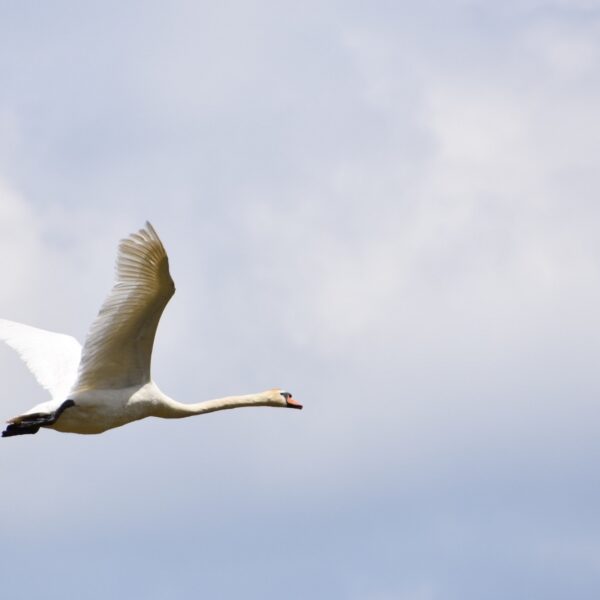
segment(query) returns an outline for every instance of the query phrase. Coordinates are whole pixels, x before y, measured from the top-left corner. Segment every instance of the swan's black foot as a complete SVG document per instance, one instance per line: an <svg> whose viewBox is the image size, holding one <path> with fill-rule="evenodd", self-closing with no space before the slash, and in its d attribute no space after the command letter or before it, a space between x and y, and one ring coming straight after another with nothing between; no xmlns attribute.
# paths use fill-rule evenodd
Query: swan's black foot
<svg viewBox="0 0 600 600"><path fill-rule="evenodd" d="M2 438L7 437L19 435L30 434L34 434L38 432L41 426L26 425L25 423L8 424L6 428L2 433Z"/></svg>
<svg viewBox="0 0 600 600"><path fill-rule="evenodd" d="M2 433L2 437L8 437L12 436L37 433L41 427L46 427L54 424L65 410L75 405L74 400L68 399L61 404L53 413L35 413L23 416L18 422L10 423Z"/></svg>

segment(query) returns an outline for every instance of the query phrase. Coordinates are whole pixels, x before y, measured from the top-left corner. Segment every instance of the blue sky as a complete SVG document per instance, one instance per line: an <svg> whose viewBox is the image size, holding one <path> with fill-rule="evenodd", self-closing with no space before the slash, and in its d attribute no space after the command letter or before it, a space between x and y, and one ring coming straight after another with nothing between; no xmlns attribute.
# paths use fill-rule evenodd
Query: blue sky
<svg viewBox="0 0 600 600"><path fill-rule="evenodd" d="M174 422L147 420L95 437L51 433L3 440L0 455L0 585L8 598L85 598L332 598L364 600L596 599L600 590L599 380L600 224L600 1L452 1L444 2L227 2L115 3L57 2L33 5L0 2L0 247L4 261L0 316L83 337L111 285L117 241L150 219L169 252L177 292L160 323L153 363L153 377L169 396L188 402L280 386L292 390L305 411L239 410ZM46 398L17 357L1 347L2 413L7 418Z"/></svg>

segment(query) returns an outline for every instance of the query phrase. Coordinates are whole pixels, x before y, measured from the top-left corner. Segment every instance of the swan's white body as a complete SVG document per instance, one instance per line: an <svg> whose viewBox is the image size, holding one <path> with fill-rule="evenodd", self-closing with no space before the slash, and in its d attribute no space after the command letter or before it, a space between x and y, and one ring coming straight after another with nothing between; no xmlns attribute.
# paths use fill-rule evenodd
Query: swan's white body
<svg viewBox="0 0 600 600"><path fill-rule="evenodd" d="M163 394L151 379L150 370L152 348L159 319L175 288L169 272L167 255L161 242L151 225L147 223L145 228L121 241L116 266L116 282L93 324L83 347L71 336L51 332L14 322L0 319L0 338L19 353L40 384L51 393L51 399L8 421L9 425L3 436L36 433L40 426L70 433L95 434L147 417L178 418L244 406L282 406L302 408L289 393L276 389L256 394L227 397L195 404L182 404Z"/></svg>

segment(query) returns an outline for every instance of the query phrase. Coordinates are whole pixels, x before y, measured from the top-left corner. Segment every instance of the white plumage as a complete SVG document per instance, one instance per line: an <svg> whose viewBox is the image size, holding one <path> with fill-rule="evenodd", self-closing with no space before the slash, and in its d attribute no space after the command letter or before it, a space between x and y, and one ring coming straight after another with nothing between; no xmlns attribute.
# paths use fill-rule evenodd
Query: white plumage
<svg viewBox="0 0 600 600"><path fill-rule="evenodd" d="M116 282L93 323L83 347L72 337L5 320L0 319L0 337L21 356L40 384L50 392L52 400L45 402L10 420L3 437L37 432L40 427L75 433L98 433L149 416L177 418L243 406L286 406L292 408L303 408L289 393L278 389L241 396L232 396L190 405L177 402L161 392L151 379L151 354L156 331L162 312L176 290L169 272L168 258L162 243L150 223L144 228L120 242L116 266Z"/></svg>
<svg viewBox="0 0 600 600"><path fill-rule="evenodd" d="M52 332L7 320L0 319L0 338L18 353L33 374L40 385L49 391L54 401L61 401L66 398L76 379L81 356L81 344L71 336Z"/></svg>
<svg viewBox="0 0 600 600"><path fill-rule="evenodd" d="M105 301L92 325L83 349L76 383L74 387L75 392L91 389L109 389L130 387L150 381L150 367L152 348L159 320L165 307L176 290L169 272L168 258L164 248L154 229L148 222L145 228L120 242L116 268L116 283Z"/></svg>

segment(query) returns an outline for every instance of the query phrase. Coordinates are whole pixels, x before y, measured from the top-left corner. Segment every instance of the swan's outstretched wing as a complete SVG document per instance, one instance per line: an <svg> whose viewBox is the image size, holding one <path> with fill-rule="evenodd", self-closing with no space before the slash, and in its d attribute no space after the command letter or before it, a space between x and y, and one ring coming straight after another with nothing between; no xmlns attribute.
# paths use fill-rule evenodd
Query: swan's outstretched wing
<svg viewBox="0 0 600 600"><path fill-rule="evenodd" d="M48 390L54 400L65 400L76 379L81 353L81 346L77 340L71 336L52 332L7 320L0 319L0 338L18 353L41 386Z"/></svg>
<svg viewBox="0 0 600 600"><path fill-rule="evenodd" d="M168 258L160 239L148 221L145 228L121 241L116 264L116 282L93 324L84 345L75 391L91 389L114 389L144 384L150 380L150 368L152 348L158 323L164 308L176 290L169 272Z"/></svg>

